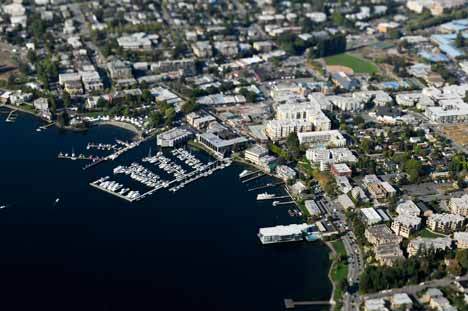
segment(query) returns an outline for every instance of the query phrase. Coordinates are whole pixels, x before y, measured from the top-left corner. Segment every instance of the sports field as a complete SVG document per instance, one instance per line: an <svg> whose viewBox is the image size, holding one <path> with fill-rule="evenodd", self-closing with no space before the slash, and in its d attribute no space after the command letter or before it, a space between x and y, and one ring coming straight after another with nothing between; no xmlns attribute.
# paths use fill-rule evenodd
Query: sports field
<svg viewBox="0 0 468 311"><path fill-rule="evenodd" d="M342 53L344 54L339 54L331 56L324 58L327 65L348 67L352 69L354 73L370 73L378 72L378 67L373 63L364 59L347 53Z"/></svg>

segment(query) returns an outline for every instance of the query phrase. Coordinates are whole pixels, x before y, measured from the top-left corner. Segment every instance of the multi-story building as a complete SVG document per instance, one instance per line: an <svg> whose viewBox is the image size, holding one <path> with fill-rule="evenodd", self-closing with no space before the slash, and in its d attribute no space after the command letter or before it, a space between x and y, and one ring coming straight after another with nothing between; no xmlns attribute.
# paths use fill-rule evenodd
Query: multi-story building
<svg viewBox="0 0 468 311"><path fill-rule="evenodd" d="M457 247L457 248L462 249L467 249L468 247L468 232L455 232L454 235L454 240L456 241Z"/></svg>
<svg viewBox="0 0 468 311"><path fill-rule="evenodd" d="M213 51L212 46L209 41L197 41L191 45L192 50L194 54L198 57L203 58L209 58L213 56Z"/></svg>
<svg viewBox="0 0 468 311"><path fill-rule="evenodd" d="M465 218L463 216L452 214L445 213L443 214L434 214L430 216L427 220L427 225L431 230L439 232L448 233L461 230L463 227Z"/></svg>
<svg viewBox="0 0 468 311"><path fill-rule="evenodd" d="M162 147L173 147L184 142L185 142L190 139L193 135L191 132L185 129L181 128L174 128L162 133L161 133L157 135L157 145L161 146Z"/></svg>
<svg viewBox="0 0 468 311"><path fill-rule="evenodd" d="M403 215L418 216L421 214L421 211L417 205L411 200L406 200L398 205L396 209L396 211L399 215Z"/></svg>
<svg viewBox="0 0 468 311"><path fill-rule="evenodd" d="M383 224L371 226L365 230L365 236L370 243L376 246L386 244L399 244L403 239L399 236L395 235L392 231L387 225Z"/></svg>
<svg viewBox="0 0 468 311"><path fill-rule="evenodd" d="M463 217L468 217L468 194L467 196L466 194L459 198L451 198L448 205L450 209L451 213L458 215L465 216Z"/></svg>
<svg viewBox="0 0 468 311"><path fill-rule="evenodd" d="M245 150L244 155L245 159L257 165L260 164L260 159L268 154L268 149L263 146L259 145L255 145Z"/></svg>
<svg viewBox="0 0 468 311"><path fill-rule="evenodd" d="M306 152L306 157L310 162L315 163L321 163L323 162L331 164L336 163L353 163L357 162L356 156L347 148L332 148L328 149L321 147L323 148L309 148Z"/></svg>
<svg viewBox="0 0 468 311"><path fill-rule="evenodd" d="M448 237L432 238L425 238L419 237L410 241L407 247L407 251L409 256L413 256L417 254L419 250L423 251L424 250L432 249L436 250L440 250L451 249L452 239Z"/></svg>
<svg viewBox="0 0 468 311"><path fill-rule="evenodd" d="M406 215L400 215L394 218L392 223L391 228L397 235L407 238L409 238L410 234L420 229L421 225L421 218L417 217L418 216Z"/></svg>
<svg viewBox="0 0 468 311"><path fill-rule="evenodd" d="M307 144L319 146L325 146L342 147L346 145L346 140L344 136L337 130L327 130L329 131L307 132L302 132L297 134L300 144Z"/></svg>

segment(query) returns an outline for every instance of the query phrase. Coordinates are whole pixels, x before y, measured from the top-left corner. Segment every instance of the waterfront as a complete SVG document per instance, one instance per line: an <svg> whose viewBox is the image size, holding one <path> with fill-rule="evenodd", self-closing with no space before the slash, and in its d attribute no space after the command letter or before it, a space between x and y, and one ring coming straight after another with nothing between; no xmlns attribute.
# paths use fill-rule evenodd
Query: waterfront
<svg viewBox="0 0 468 311"><path fill-rule="evenodd" d="M319 243L302 243L262 246L256 236L258 228L288 223L297 219L290 218L285 207L272 207L270 202L256 202L256 192L247 192L258 180L249 185L242 184L237 177L244 168L235 165L193 183L175 193L164 191L158 192L142 201L130 203L90 187L89 182L112 173L112 168L121 163L127 164L146 155L150 146L154 146L154 140L124 155L116 161L103 163L86 171L82 171L83 161L56 160L58 152L83 151L89 141L113 143L115 138L129 140L132 134L122 129L105 126L92 128L88 133L72 133L50 128L42 132L34 132L41 121L21 113L14 124L0 121L0 165L2 178L0 182L0 204L11 205L0 211L0 241L2 248L0 259L0 271L3 295L0 305L4 310L15 304L15 310L38 308L73 310L181 310L185 309L216 310L284 310L283 298L291 298L297 300L329 300L331 288L327 276L329 265L327 247ZM320 310L318 306L302 310Z"/></svg>

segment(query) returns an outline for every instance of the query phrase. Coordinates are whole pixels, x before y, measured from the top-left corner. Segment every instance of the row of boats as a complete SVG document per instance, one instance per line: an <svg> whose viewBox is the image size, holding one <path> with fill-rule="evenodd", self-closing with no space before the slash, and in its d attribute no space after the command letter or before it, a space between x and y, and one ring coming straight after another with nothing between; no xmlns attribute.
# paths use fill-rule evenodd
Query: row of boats
<svg viewBox="0 0 468 311"><path fill-rule="evenodd" d="M130 189L131 188L126 188L121 184L115 181L108 179L111 177L107 176L106 176L90 184L98 188L103 190L117 195L130 201L134 201L140 197L140 195L139 191L135 191Z"/></svg>
<svg viewBox="0 0 468 311"><path fill-rule="evenodd" d="M113 171L114 174L123 174L127 175L134 180L139 182L151 188L164 188L169 186L169 182L161 179L161 177L143 166L133 161L130 166L117 166Z"/></svg>
<svg viewBox="0 0 468 311"><path fill-rule="evenodd" d="M95 143L89 142L91 143L88 143L86 148L87 150L94 149L106 151L116 150L120 148L121 147L117 144L111 144Z"/></svg>

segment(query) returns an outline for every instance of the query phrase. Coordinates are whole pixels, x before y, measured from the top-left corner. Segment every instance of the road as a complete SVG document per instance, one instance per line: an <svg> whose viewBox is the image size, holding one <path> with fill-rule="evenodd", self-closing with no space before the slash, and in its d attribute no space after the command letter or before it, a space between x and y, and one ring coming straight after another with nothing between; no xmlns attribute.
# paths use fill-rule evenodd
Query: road
<svg viewBox="0 0 468 311"><path fill-rule="evenodd" d="M345 311L358 311L361 300L358 294L359 277L364 268L361 250L356 243L356 238L354 234L351 230L346 230L347 226L346 217L343 209L325 194L324 200L321 200L321 205L325 207L329 215L335 219L334 223L346 233L341 237L348 257L348 279L349 289L343 298L344 308Z"/></svg>

